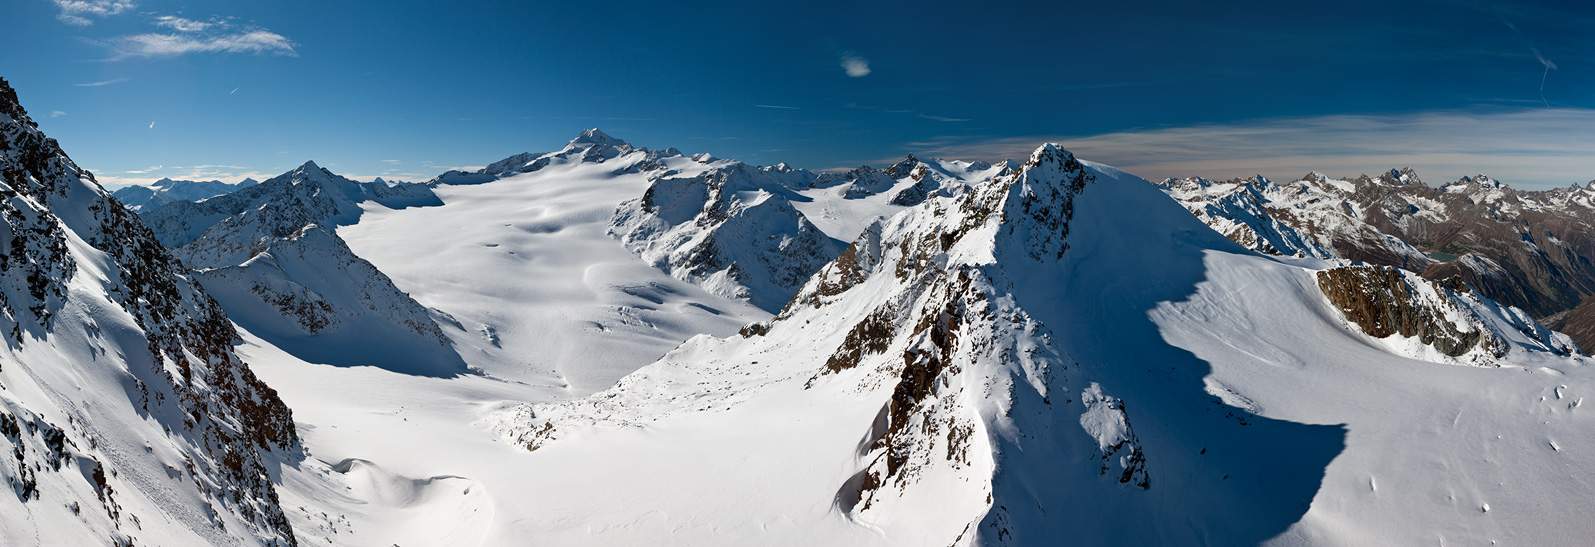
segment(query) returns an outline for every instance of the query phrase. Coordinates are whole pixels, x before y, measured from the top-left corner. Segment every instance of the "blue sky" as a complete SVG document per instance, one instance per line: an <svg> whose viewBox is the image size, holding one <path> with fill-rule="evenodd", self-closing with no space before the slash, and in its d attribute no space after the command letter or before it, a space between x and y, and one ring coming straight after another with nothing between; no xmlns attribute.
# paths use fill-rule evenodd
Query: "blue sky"
<svg viewBox="0 0 1595 547"><path fill-rule="evenodd" d="M46 132L106 183L148 182L161 177L234 179L275 175L309 159L347 176L423 180L450 168L483 165L514 153L556 149L583 128L595 126L638 145L819 169L887 163L909 152L960 159L1016 158L1046 139L1149 178L1180 175L1294 177L1313 169L1341 176L1411 165L1430 183L1481 172L1525 188L1595 180L1595 4L1510 2L1174 2L874 3L457 2L7 0L0 28L0 69Z"/></svg>

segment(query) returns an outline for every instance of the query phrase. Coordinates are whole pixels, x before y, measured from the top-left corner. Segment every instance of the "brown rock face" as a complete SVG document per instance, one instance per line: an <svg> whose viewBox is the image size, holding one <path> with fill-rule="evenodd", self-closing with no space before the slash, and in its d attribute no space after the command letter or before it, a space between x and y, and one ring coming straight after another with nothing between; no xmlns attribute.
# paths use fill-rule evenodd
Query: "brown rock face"
<svg viewBox="0 0 1595 547"><path fill-rule="evenodd" d="M1595 305L1574 309L1595 294L1595 186L1559 188L1545 191L1520 191L1483 176L1469 177L1436 187L1424 184L1410 168L1378 175L1336 180L1314 173L1290 183L1239 179L1218 184L1202 179L1170 179L1159 184L1212 226L1243 245L1260 252L1292 254L1290 249L1276 249L1267 242L1294 242L1304 235L1338 258L1402 268L1439 281L1458 275L1482 296L1518 308L1560 330L1559 323L1595 325ZM1583 329L1573 337L1584 347L1595 347L1595 329ZM1464 257L1448 261L1431 260L1411 250ZM1239 188L1229 193L1202 193L1199 189L1209 186Z"/></svg>
<svg viewBox="0 0 1595 547"><path fill-rule="evenodd" d="M1346 317L1370 336L1384 338L1396 334L1406 337L1414 337L1450 356L1460 356L1476 346L1487 335L1481 330L1463 331L1445 318L1445 312L1440 306L1457 307L1448 300L1443 303L1428 302L1418 296L1417 290L1397 268L1383 266L1350 266L1317 272L1318 286ZM1451 294L1470 291L1457 277L1441 282L1423 279L1420 283L1429 283L1437 293L1449 298Z"/></svg>

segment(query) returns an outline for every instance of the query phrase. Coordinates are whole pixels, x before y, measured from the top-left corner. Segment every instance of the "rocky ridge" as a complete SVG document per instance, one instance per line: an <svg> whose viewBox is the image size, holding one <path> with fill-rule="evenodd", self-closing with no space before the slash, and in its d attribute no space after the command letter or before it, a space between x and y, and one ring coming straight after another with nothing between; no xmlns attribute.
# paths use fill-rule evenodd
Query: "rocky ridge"
<svg viewBox="0 0 1595 547"><path fill-rule="evenodd" d="M336 233L337 225L354 223L362 213L361 203L370 202L389 208L442 205L430 188L423 185L389 186L377 183L361 183L340 177L310 161L295 169L249 189L194 204L170 204L150 214L191 231L206 218L180 216L186 211L233 213L205 228L199 236L172 248L172 253L184 262L241 324L278 346L308 361L345 365L368 364L427 374L457 374L465 369L427 308L393 285L390 279L367 261L357 256Z"/></svg>
<svg viewBox="0 0 1595 547"><path fill-rule="evenodd" d="M51 541L124 545L198 543L293 545L295 540L269 477L280 461L302 458L290 411L231 350L237 334L225 314L138 218L108 193L29 118L9 84L0 79L0 238L8 250L0 260L0 329L7 343L0 351L0 442L15 459L0 471L15 495L0 498L0 544L36 543L45 531Z"/></svg>
<svg viewBox="0 0 1595 547"><path fill-rule="evenodd" d="M1147 459L1120 401L1086 378L1063 349L1053 346L1048 328L1030 316L1008 292L1007 268L1055 263L1068 252L1075 196L1088 191L1096 172L1050 144L1038 150L1020 170L976 186L958 199L929 201L870 228L808 282L773 321L748 326L741 337L721 340L699 337L603 393L576 402L515 409L519 420L503 432L510 441L535 451L591 424L624 428L684 412L730 410L776 385L799 382L805 390L879 398L881 411L858 444L859 472L837 488L837 508L864 523L934 502L959 507L967 521L944 524L949 542L980 536L986 543L1009 544L1022 537L1005 509L1019 502L1016 489L1028 479L1020 473L998 473L1025 443L1024 458L1092 454L1078 472L1107 484L1142 490L1152 485ZM795 358L746 370L746 356L807 354L811 348L835 348L822 360ZM730 370L759 371L728 386L721 382Z"/></svg>
<svg viewBox="0 0 1595 547"><path fill-rule="evenodd" d="M218 180L204 181L173 180L169 178L163 178L149 186L136 185L120 188L111 195L136 213L154 209L173 201L198 201L217 196L223 195L258 184L256 180L248 178L236 183L225 183Z"/></svg>
<svg viewBox="0 0 1595 547"><path fill-rule="evenodd" d="M1352 179L1335 179L1315 172L1291 183L1279 183L1260 177L1219 182L1199 178L1167 179L1158 186L1217 231L1247 247L1264 253L1342 259L1403 268L1440 281L1457 275L1484 296L1521 309L1559 329L1572 324L1595 323L1574 309L1595 290L1595 188L1577 186L1546 191L1519 191L1483 175L1463 178L1436 188L1424 184L1411 169L1399 169L1372 177L1365 175ZM1581 333L1579 342L1588 348L1594 329L1569 329Z"/></svg>

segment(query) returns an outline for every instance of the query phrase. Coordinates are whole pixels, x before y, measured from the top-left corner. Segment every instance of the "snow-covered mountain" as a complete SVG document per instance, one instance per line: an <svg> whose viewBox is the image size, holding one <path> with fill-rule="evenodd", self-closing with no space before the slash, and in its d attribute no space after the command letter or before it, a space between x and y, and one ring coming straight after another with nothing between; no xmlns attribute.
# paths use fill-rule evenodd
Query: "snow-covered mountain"
<svg viewBox="0 0 1595 547"><path fill-rule="evenodd" d="M712 293L748 301L771 312L781 307L807 279L839 253L844 245L817 229L790 201L801 198L788 187L792 173L757 168L737 161L717 160L695 165L684 165L653 176L648 190L641 197L621 204L611 221L611 233L644 260L684 280L699 284Z"/></svg>
<svg viewBox="0 0 1595 547"><path fill-rule="evenodd" d="M1511 539L1533 543L1588 535L1592 530L1574 515L1595 458L1572 446L1593 447L1579 397L1595 385L1571 341L1537 326L1522 313L1478 297L1458 282L1434 283L1392 269L1328 268L1323 261L1275 259L1244 250L1208 229L1149 183L1050 146L1041 147L1019 171L976 186L957 199L932 200L873 226L807 284L779 315L728 338L698 337L592 397L562 403L505 407L489 416L506 440L527 450L543 474L583 476L549 492L590 522L625 522L597 533L611 543L663 537L682 543L904 544L1039 544L1067 539L1084 544L1344 544ZM630 503L618 508L572 490L627 487ZM581 461L629 470L618 478L587 472ZM540 529L551 538L579 537L549 518Z"/></svg>
<svg viewBox="0 0 1595 547"><path fill-rule="evenodd" d="M427 309L394 286L389 277L355 254L335 232L337 225L355 223L364 212L363 206L394 208L441 205L429 187L421 185L391 186L379 183L361 183L338 176L310 161L253 188L197 203L172 203L145 215L167 229L162 240L178 244L172 250L241 326L308 361L342 365L373 365L416 374L453 375L466 368ZM232 214L207 226L203 224L213 216ZM187 233L201 232L189 241Z"/></svg>
<svg viewBox="0 0 1595 547"><path fill-rule="evenodd" d="M1356 182L1332 179L1319 173L1310 173L1300 180L1285 184L1278 184L1259 175L1250 178L1219 182L1201 178L1167 179L1159 183L1159 187L1220 233L1251 249L1268 254L1350 259L1390 265L1421 272L1434 260L1397 236L1385 234L1365 220L1365 212L1355 202ZM1417 180L1402 174L1400 179L1382 178L1371 183L1413 184ZM1417 211L1436 214L1433 206Z"/></svg>
<svg viewBox="0 0 1595 547"><path fill-rule="evenodd" d="M112 196L135 212L151 210L174 201L197 201L229 193L258 184L254 179L248 178L236 183L225 183L218 180L202 181L173 180L169 178L163 178L148 186L136 185L124 187L113 192Z"/></svg>
<svg viewBox="0 0 1595 547"><path fill-rule="evenodd" d="M831 189L845 199L858 199L889 192L888 203L899 206L914 206L933 196L954 196L966 191L969 185L985 181L1012 170L1016 165L1009 160L995 165L988 162L969 162L935 159L922 160L910 153L905 159L882 170L864 166L848 171L823 173L804 186L816 189Z"/></svg>
<svg viewBox="0 0 1595 547"><path fill-rule="evenodd" d="M6 342L0 356L0 446L9 456L0 473L13 495L0 496L0 545L293 545L297 542L274 484L284 466L295 466L304 458L289 410L232 350L238 335L222 310L159 243L152 232L49 139L26 114L10 85L0 78L0 244L0 330Z"/></svg>
<svg viewBox="0 0 1595 547"><path fill-rule="evenodd" d="M913 157L888 167L824 173L641 148L589 129L555 153L516 155L474 172L449 172L423 185L354 182L309 163L249 189L143 212L150 231L25 124L4 149L32 180L68 180L65 191L34 183L5 202L8 273L0 276L15 336L1 365L0 429L31 463L8 477L48 495L2 514L0 539L30 543L129 536L148 544L291 543L354 545L654 544L713 545L1356 544L1557 543L1595 533L1579 511L1595 476L1595 420L1578 409L1595 382L1576 343L1490 296L1493 287L1441 272L1410 237L1433 215L1457 218L1452 202L1403 212L1349 195L1370 182L1311 176L1283 191L1270 181L1165 181L1160 186L1045 144L1022 163L976 164ZM1437 191L1504 216L1532 209L1522 195L1477 177ZM1391 267L1349 264L1346 241L1380 252L1428 265L1423 276ZM1480 252L1444 264L1514 283L1510 267ZM1569 208L1587 199L1573 190L1536 197L1544 208ZM244 359L294 407L294 416L244 366ZM1401 217L1396 238L1381 219Z"/></svg>
<svg viewBox="0 0 1595 547"><path fill-rule="evenodd" d="M439 205L439 201L429 186L420 184L391 184L379 179L372 182L359 182L335 175L310 161L295 169L259 184L231 193L197 201L174 201L140 213L141 218L154 230L162 243L174 247L189 243L218 223L275 199L297 200L287 208L296 212L280 214L274 230L285 233L309 222L344 224L355 222L361 213L360 204L370 202L389 208ZM286 190L296 185L296 180L313 178L312 183L299 190Z"/></svg>
<svg viewBox="0 0 1595 547"><path fill-rule="evenodd" d="M1546 191L1518 191L1484 175L1466 177L1438 188L1427 186L1408 168L1373 176L1338 180L1315 172L1291 183L1279 183L1260 177L1219 182L1199 178L1167 179L1158 185L1211 227L1247 247L1271 254L1340 258L1399 267L1438 280L1458 275L1486 296L1523 309L1557 327L1595 323L1585 312L1569 312L1595 291L1595 188L1577 186ZM1595 338L1582 329L1574 329L1583 345L1595 345Z"/></svg>

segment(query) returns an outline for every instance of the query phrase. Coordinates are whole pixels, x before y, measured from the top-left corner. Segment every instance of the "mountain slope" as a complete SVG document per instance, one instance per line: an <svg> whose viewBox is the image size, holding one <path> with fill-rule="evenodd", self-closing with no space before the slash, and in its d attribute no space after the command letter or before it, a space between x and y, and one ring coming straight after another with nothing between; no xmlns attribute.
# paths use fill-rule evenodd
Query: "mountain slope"
<svg viewBox="0 0 1595 547"><path fill-rule="evenodd" d="M281 462L300 460L298 439L289 410L231 349L237 335L226 316L139 220L70 160L55 141L44 137L20 105L10 85L0 79L0 240L8 251L0 259L0 329L7 343L0 353L0 443L15 460L0 469L14 496L0 496L0 542L7 545L60 544L296 544L271 479Z"/></svg>
<svg viewBox="0 0 1595 547"><path fill-rule="evenodd" d="M1240 544L1266 542L1357 543L1513 539L1530 543L1591 532L1571 514L1595 459L1567 446L1592 425L1571 400L1595 385L1565 339L1537 328L1521 313L1450 289L1417 299L1414 278L1353 277L1325 286L1405 294L1396 316L1422 317L1453 332L1490 333L1479 361L1440 358L1454 347L1418 335L1416 345L1368 331L1319 287L1317 261L1282 261L1248 253L1205 227L1147 182L1045 145L1019 171L978 186L956 200L931 200L868 230L805 286L774 321L750 325L736 338L697 337L601 394L566 403L510 407L493 416L507 440L528 449L547 474L577 474L579 484L619 486L578 466L587 459L676 480L650 479L628 507L576 506L595 520L631 523L605 532L608 542L670 535L678 543L1035 544L1066 538L1085 544ZM763 461L782 461L778 475L759 474ZM735 504L746 492L758 492L758 508ZM1418 421L1390 424L1389 415L1417 416ZM591 498L558 489L571 504ZM547 521L549 537L571 538ZM1554 390L1558 404L1532 400ZM1445 484L1438 497L1421 484Z"/></svg>
<svg viewBox="0 0 1595 547"><path fill-rule="evenodd" d="M1437 280L1458 276L1488 297L1525 310L1559 328L1567 324L1589 323L1588 319L1569 319L1566 314L1595 291L1595 188L1575 187L1536 192L1518 191L1485 176L1468 177L1436 188L1425 185L1410 168L1381 174L1341 180L1314 173L1291 183L1277 183L1262 178L1217 182L1198 178L1165 180L1158 185L1214 229L1249 247L1264 253L1348 259L1403 268ZM1582 329L1572 329L1586 348L1595 344Z"/></svg>
<svg viewBox="0 0 1595 547"><path fill-rule="evenodd" d="M610 233L645 261L681 279L699 284L712 293L745 300L768 311L779 309L810 275L841 252L842 245L816 228L788 199L795 196L787 187L785 173L756 168L746 164L721 160L699 166L687 174L675 170L655 176L643 197L620 204L611 221Z"/></svg>
<svg viewBox="0 0 1595 547"><path fill-rule="evenodd" d="M355 254L333 230L339 224L354 223L363 213L362 202L386 208L441 204L429 188L420 185L395 187L351 181L309 162L248 190L208 201L225 200L222 211L240 211L206 228L200 236L172 249L243 327L308 361L340 365L372 365L415 374L452 375L466 371L464 365L427 309L395 287L389 277Z"/></svg>

